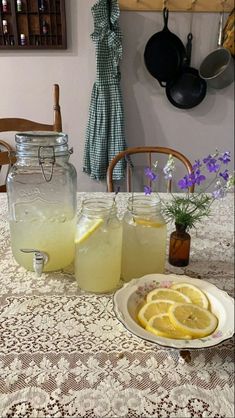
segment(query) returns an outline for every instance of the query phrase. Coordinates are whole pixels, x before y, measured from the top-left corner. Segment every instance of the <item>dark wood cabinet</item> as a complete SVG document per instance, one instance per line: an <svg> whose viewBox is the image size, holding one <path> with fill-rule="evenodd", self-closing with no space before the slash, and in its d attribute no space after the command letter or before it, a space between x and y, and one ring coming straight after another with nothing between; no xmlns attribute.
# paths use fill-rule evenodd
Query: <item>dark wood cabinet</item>
<svg viewBox="0 0 235 418"><path fill-rule="evenodd" d="M56 49L67 49L65 2L65 0L0 0L0 49Z"/></svg>

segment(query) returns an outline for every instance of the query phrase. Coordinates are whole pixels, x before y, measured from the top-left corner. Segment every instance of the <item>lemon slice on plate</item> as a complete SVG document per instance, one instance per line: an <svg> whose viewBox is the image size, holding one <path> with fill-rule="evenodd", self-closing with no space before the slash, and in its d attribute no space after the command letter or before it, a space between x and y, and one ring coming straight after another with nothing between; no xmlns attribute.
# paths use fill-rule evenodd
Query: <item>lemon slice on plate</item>
<svg viewBox="0 0 235 418"><path fill-rule="evenodd" d="M164 224L154 221L146 219L136 218L134 218L135 223L138 225L144 226L151 227L159 228L164 226Z"/></svg>
<svg viewBox="0 0 235 418"><path fill-rule="evenodd" d="M81 243L90 237L100 226L103 222L104 222L102 218L101 218L93 220L94 219L87 219L87 221L80 227L78 227L78 228L75 240L75 244L79 244Z"/></svg>
<svg viewBox="0 0 235 418"><path fill-rule="evenodd" d="M154 316L161 313L167 313L170 307L170 306L174 304L174 302L170 300L162 300L158 300L145 303L139 311L137 317L143 327L145 327L150 319Z"/></svg>
<svg viewBox="0 0 235 418"><path fill-rule="evenodd" d="M164 299L171 300L175 302L184 303L191 303L191 299L186 295L178 291L171 288L157 288L148 293L146 298L147 302L154 301L152 300Z"/></svg>
<svg viewBox="0 0 235 418"><path fill-rule="evenodd" d="M191 299L192 303L206 309L210 308L209 307L209 301L207 297L203 291L196 286L192 284L181 282L183 283L176 283L171 286L171 290L172 289L176 290L187 296Z"/></svg>
<svg viewBox="0 0 235 418"><path fill-rule="evenodd" d="M187 334L191 335L196 338L201 338L206 336L212 333L216 328L218 324L218 320L214 314L207 310L197 305L191 304L186 304L176 303L170 307L168 312L169 314L169 318L174 327L181 332Z"/></svg>
<svg viewBox="0 0 235 418"><path fill-rule="evenodd" d="M146 330L149 331L158 336L174 339L192 339L192 336L180 331L176 329L170 320L169 315L168 313L162 313L152 317L148 322L146 326Z"/></svg>

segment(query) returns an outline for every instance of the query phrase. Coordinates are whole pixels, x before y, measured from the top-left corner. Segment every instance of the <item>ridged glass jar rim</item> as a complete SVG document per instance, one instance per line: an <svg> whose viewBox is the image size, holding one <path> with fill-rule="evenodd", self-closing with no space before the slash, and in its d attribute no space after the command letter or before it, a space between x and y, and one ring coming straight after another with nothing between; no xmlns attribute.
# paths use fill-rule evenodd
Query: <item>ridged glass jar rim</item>
<svg viewBox="0 0 235 418"><path fill-rule="evenodd" d="M151 196L141 195L139 196L133 195L128 199L127 209L135 215L146 214L150 214L159 213L161 210L161 203L159 198L155 196L149 195Z"/></svg>
<svg viewBox="0 0 235 418"><path fill-rule="evenodd" d="M44 158L53 156L58 157L63 156L67 156L71 153L68 148L68 137L66 134L49 131L32 131L27 132L23 132L15 134L16 150L16 157L36 157L43 156Z"/></svg>
<svg viewBox="0 0 235 418"><path fill-rule="evenodd" d="M112 196L108 197L109 196L102 198L90 197L92 198L86 198L82 201L81 210L82 214L83 214L89 217L101 217L101 215L104 217L108 216L112 216L116 215L117 209L117 207L115 201Z"/></svg>

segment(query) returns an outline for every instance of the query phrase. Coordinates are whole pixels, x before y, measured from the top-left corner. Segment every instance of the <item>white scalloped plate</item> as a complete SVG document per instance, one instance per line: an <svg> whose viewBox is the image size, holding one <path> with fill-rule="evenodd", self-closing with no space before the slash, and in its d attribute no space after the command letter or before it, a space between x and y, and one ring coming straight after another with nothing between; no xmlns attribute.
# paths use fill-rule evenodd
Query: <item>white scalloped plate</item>
<svg viewBox="0 0 235 418"><path fill-rule="evenodd" d="M187 276L170 274L166 275L162 274L150 274L137 279L134 279L115 292L113 299L114 311L117 317L120 321L130 332L143 339L160 345L167 348L188 349L199 349L214 346L233 336L234 332L234 299L230 297L227 293L219 289L215 285L200 279L191 278ZM217 317L219 321L217 329L210 335L204 338L189 340L181 340L159 337L147 331L139 325L137 318L137 313L140 305L144 300L147 293L151 290L158 287L168 287L175 282L187 282L195 285L204 291L210 302L212 311Z"/></svg>

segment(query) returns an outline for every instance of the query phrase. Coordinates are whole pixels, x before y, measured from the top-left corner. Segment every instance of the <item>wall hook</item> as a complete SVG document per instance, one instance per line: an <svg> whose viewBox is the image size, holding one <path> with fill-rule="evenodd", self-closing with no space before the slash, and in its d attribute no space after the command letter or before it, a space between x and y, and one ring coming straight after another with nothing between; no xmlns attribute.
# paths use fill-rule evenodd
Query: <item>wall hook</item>
<svg viewBox="0 0 235 418"><path fill-rule="evenodd" d="M189 11L193 10L198 0L191 0L191 4L188 8Z"/></svg>
<svg viewBox="0 0 235 418"><path fill-rule="evenodd" d="M163 0L162 10L165 10L163 9L167 8L168 2L170 0Z"/></svg>

